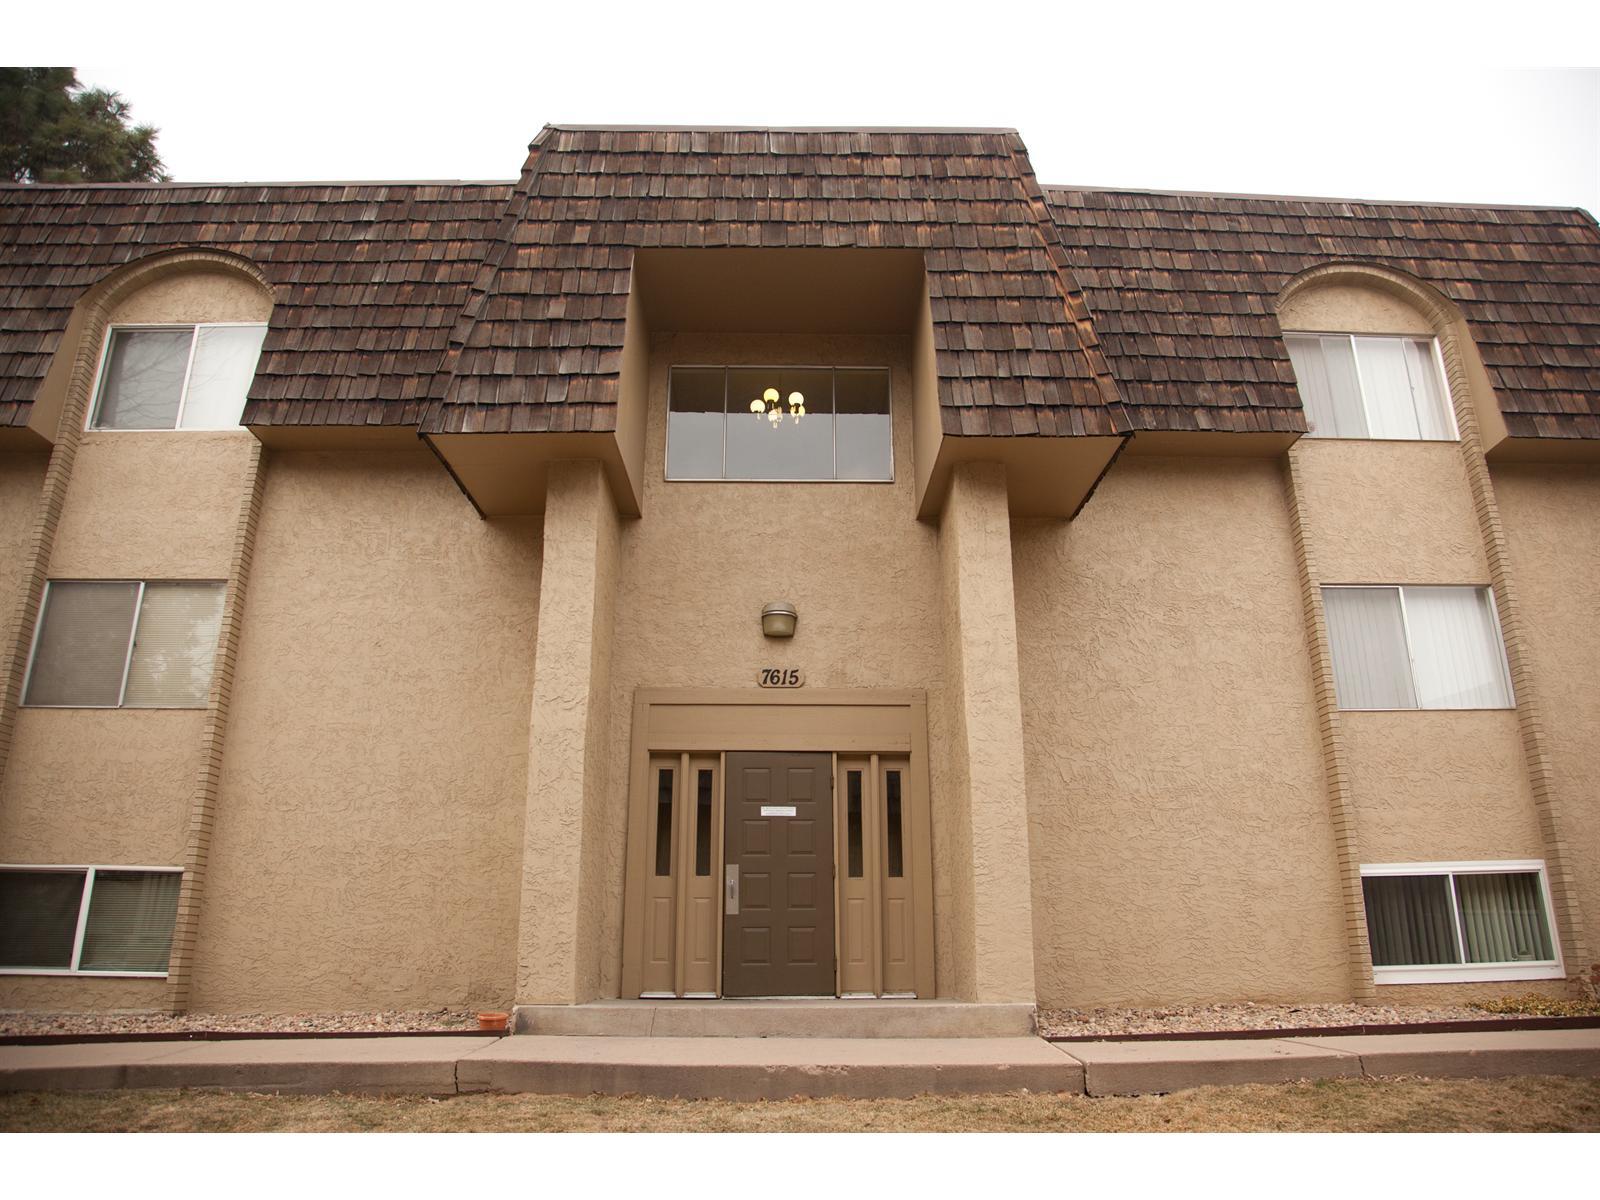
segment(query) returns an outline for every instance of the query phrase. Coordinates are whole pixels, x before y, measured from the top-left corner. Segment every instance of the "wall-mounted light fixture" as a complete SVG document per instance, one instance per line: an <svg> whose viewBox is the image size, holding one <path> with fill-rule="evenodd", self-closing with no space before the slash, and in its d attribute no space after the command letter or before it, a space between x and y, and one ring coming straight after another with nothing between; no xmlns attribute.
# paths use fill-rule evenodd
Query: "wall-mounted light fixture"
<svg viewBox="0 0 1600 1200"><path fill-rule="evenodd" d="M797 620L797 610L793 603L788 601L774 601L763 608L761 616L762 629L765 636L776 638L787 638L794 636Z"/></svg>

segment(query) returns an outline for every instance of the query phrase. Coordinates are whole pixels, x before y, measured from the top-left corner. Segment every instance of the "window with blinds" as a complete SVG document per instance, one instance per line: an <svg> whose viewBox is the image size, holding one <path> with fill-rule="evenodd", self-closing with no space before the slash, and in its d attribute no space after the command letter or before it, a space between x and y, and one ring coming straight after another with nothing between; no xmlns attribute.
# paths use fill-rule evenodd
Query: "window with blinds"
<svg viewBox="0 0 1600 1200"><path fill-rule="evenodd" d="M51 581L46 588L22 702L28 706L183 708L206 706L223 608L224 585L216 582Z"/></svg>
<svg viewBox="0 0 1600 1200"><path fill-rule="evenodd" d="M1339 334L1289 334L1285 336L1311 436L1356 439L1423 440L1454 440L1457 436L1433 339Z"/></svg>
<svg viewBox="0 0 1600 1200"><path fill-rule="evenodd" d="M1342 709L1472 709L1513 707L1514 701L1492 596L1486 587L1355 587L1327 586L1322 591L1339 705Z"/></svg>
<svg viewBox="0 0 1600 1200"><path fill-rule="evenodd" d="M265 324L203 324L190 326L150 328L115 328L110 333L90 428L123 430L238 429L248 388L252 380L266 332Z"/></svg>
<svg viewBox="0 0 1600 1200"><path fill-rule="evenodd" d="M1562 973L1553 937L1542 863L1534 862L1370 865L1362 867L1364 902L1376 982L1417 982L1557 977Z"/></svg>
<svg viewBox="0 0 1600 1200"><path fill-rule="evenodd" d="M182 876L181 869L78 867L12 868L0 868L0 971L22 973L166 974Z"/></svg>

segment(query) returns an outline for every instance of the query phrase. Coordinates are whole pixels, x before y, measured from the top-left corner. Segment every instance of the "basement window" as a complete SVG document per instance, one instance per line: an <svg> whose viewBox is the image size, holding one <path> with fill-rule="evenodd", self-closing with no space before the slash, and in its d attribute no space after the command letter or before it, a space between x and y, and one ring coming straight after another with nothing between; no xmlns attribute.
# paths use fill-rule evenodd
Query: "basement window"
<svg viewBox="0 0 1600 1200"><path fill-rule="evenodd" d="M47 584L23 695L23 704L36 707L127 708L204 708L207 703L223 608L224 584L217 582L51 581Z"/></svg>
<svg viewBox="0 0 1600 1200"><path fill-rule="evenodd" d="M1299 388L1311 436L1348 439L1453 440L1457 437L1435 339L1337 334L1289 334L1285 339Z"/></svg>
<svg viewBox="0 0 1600 1200"><path fill-rule="evenodd" d="M116 327L110 331L89 428L100 430L238 429L247 392L254 376L267 325L216 323L184 326Z"/></svg>
<svg viewBox="0 0 1600 1200"><path fill-rule="evenodd" d="M1543 862L1535 861L1363 865L1361 869L1366 916L1375 983L1459 982L1559 978L1564 974L1552 933L1553 926Z"/></svg>
<svg viewBox="0 0 1600 1200"><path fill-rule="evenodd" d="M1322 590L1339 707L1343 709L1493 709L1513 707L1514 700L1492 595L1488 588L1464 586L1420 587L1362 587L1326 586Z"/></svg>
<svg viewBox="0 0 1600 1200"><path fill-rule="evenodd" d="M674 366L670 372L666 478L685 481L889 481L893 479L888 370L884 368Z"/></svg>
<svg viewBox="0 0 1600 1200"><path fill-rule="evenodd" d="M0 972L22 974L166 975L182 876L179 868L90 866L86 867L0 867Z"/></svg>

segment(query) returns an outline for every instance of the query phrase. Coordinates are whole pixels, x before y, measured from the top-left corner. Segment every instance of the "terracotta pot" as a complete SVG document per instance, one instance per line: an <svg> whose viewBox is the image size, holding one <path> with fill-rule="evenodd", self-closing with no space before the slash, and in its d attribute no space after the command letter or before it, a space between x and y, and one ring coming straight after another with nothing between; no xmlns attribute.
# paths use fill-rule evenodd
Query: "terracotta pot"
<svg viewBox="0 0 1600 1200"><path fill-rule="evenodd" d="M504 1012L478 1012L479 1029L483 1031L500 1032L506 1032L508 1028L509 1013Z"/></svg>

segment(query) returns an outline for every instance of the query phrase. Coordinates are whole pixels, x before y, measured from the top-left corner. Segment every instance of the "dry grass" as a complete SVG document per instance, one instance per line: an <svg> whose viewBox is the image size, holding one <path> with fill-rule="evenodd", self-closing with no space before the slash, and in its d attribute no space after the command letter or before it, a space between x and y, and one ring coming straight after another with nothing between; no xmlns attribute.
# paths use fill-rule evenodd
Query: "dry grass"
<svg viewBox="0 0 1600 1200"><path fill-rule="evenodd" d="M0 1094L0 1131L331 1132L500 1132L671 1131L702 1132L846 1132L1391 1131L1600 1131L1600 1079L1522 1077L1498 1080L1363 1079L1196 1089L1163 1096L1108 1098L1023 1093L869 1101L821 1099L746 1103L622 1098L479 1094L437 1099L420 1097L292 1096L196 1091Z"/></svg>

